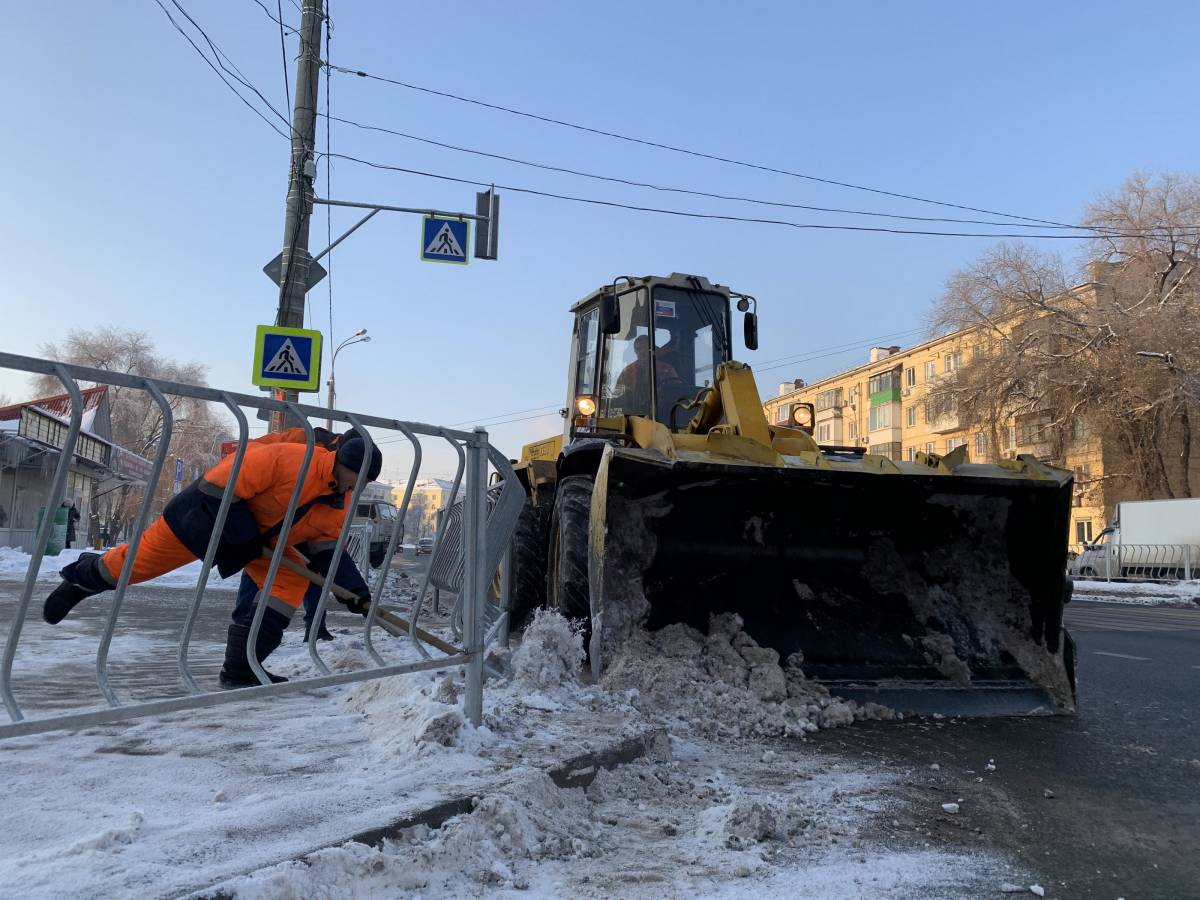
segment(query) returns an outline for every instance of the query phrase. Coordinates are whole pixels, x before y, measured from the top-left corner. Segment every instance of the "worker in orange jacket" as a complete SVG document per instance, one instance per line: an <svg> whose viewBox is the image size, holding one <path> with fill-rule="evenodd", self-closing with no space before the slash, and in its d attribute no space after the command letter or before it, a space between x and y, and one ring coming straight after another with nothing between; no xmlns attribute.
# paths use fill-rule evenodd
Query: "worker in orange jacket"
<svg viewBox="0 0 1200 900"><path fill-rule="evenodd" d="M286 441L276 443L257 441L248 443L214 561L223 578L244 569L261 589L269 563L261 552L278 535L307 450L303 444ZM233 456L221 461L168 503L162 516L143 533L132 568L130 583L146 582L203 556L214 528L217 510L232 467ZM298 561L297 545L328 540L330 532L335 536L350 511L347 499L365 463L369 480L377 477L383 461L377 447L369 460L361 437L338 441L336 451L317 446L304 481L293 524L287 538L288 554ZM60 572L64 579L44 603L43 618L52 625L60 621L84 598L115 587L129 550L126 544L102 554L85 554ZM301 602L309 583L300 576L281 568L273 585L256 645L256 655L260 662L278 647L290 618ZM230 626L222 682L227 684L254 683L245 650L250 626L236 623ZM370 605L370 590L351 562L346 572L340 565L336 580L356 596L342 602L353 611L366 615ZM333 553L313 555L309 567L328 566Z"/></svg>

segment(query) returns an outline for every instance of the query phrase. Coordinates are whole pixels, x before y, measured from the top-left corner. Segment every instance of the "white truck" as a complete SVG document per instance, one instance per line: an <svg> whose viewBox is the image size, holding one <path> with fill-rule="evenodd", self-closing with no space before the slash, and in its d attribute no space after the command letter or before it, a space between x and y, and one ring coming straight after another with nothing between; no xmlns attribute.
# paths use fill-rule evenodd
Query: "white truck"
<svg viewBox="0 0 1200 900"><path fill-rule="evenodd" d="M1112 524L1101 532L1094 543L1087 544L1071 565L1071 574L1083 577L1122 578L1195 578L1200 576L1200 497L1168 500L1130 501L1118 503Z"/></svg>
<svg viewBox="0 0 1200 900"><path fill-rule="evenodd" d="M353 524L364 527L369 550L368 557L371 566L377 568L383 564L388 544L398 523L398 513L392 499L392 486L378 482L371 482L365 485L356 510Z"/></svg>

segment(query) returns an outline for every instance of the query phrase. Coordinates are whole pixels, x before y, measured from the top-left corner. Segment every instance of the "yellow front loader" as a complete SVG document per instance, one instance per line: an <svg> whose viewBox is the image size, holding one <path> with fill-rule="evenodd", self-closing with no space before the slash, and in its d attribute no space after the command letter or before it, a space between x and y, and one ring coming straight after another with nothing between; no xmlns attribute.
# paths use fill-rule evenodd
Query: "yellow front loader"
<svg viewBox="0 0 1200 900"><path fill-rule="evenodd" d="M576 303L564 434L527 446L517 467L530 495L514 543L514 606L517 616L544 602L588 623L591 664L597 675L631 629L683 622L705 631L711 613L737 611L751 637L802 663L805 672L842 696L888 704L903 711L976 714L1067 713L1074 708L1074 649L1061 621L1071 585L1064 579L1072 474L1025 457L995 465L968 463L964 446L945 456L917 452L915 462L901 462L849 448L822 448L804 428L768 424L750 367L731 360L731 300L744 312L744 343L757 348L756 301L702 278L675 274L668 277L622 278Z"/></svg>

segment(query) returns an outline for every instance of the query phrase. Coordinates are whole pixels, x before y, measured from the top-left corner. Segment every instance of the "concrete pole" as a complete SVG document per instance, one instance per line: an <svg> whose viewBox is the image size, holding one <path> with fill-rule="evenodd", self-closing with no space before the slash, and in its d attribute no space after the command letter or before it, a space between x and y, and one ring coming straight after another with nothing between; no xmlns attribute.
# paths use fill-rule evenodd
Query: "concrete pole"
<svg viewBox="0 0 1200 900"><path fill-rule="evenodd" d="M297 63L291 142L290 166L283 242L279 301L275 325L302 328L311 259L309 248L309 225L312 209L313 188L316 172L314 154L322 27L324 20L324 0L303 0L299 52ZM271 431L282 430L283 415L274 414L271 423ZM286 390L284 399L295 402L298 398L297 392Z"/></svg>

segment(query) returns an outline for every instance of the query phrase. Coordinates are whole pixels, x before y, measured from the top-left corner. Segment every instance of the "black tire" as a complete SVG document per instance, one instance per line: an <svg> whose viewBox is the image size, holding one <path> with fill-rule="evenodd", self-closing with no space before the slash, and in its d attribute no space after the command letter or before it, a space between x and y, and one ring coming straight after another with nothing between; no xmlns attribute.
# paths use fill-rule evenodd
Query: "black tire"
<svg viewBox="0 0 1200 900"><path fill-rule="evenodd" d="M534 610L545 604L547 544L550 508L546 498L541 505L534 507L528 497L516 524L512 540L512 585L510 593L511 613L511 630L523 630Z"/></svg>
<svg viewBox="0 0 1200 900"><path fill-rule="evenodd" d="M580 619L590 624L590 593L588 567L590 510L594 481L593 476L578 475L565 478L558 482L550 528L546 580L546 593L548 606L570 619Z"/></svg>
<svg viewBox="0 0 1200 900"><path fill-rule="evenodd" d="M386 557L387 544L379 546L377 550L373 545L369 552L369 563L371 567L377 569L382 566Z"/></svg>

